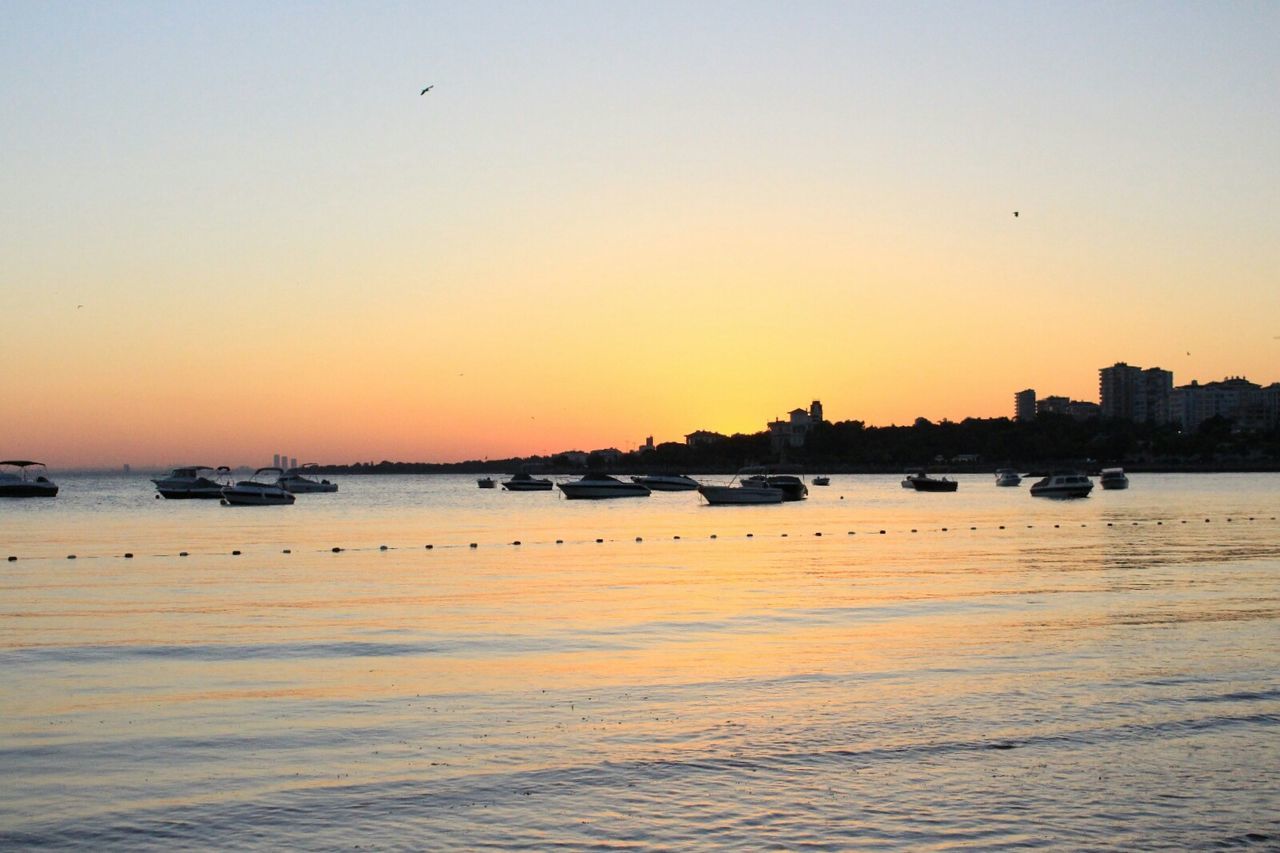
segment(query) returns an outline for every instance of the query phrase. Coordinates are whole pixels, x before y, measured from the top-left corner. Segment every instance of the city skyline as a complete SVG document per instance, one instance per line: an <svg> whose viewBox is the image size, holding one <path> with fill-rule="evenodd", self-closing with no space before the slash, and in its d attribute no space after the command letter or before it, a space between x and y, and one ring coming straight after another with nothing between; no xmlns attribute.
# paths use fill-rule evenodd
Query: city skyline
<svg viewBox="0 0 1280 853"><path fill-rule="evenodd" d="M1280 175L1280 113L1274 109L1280 10L1266 6L1028 7L1002 3L881 7L818 3L798 11L763 3L649 6L635 11L588 5L363 8L355 5L82 8L19 2L0 33L0 71L7 83L0 304L12 323L0 346L4 452L64 467L158 466L178 460L253 459L270 447L306 448L307 459L469 459L547 453L704 429L743 433L819 396L833 415L878 424L1010 415L1010 390L1037 386L1072 399L1093 399L1099 364L1159 365L1181 377L1276 377L1279 251L1272 234Z"/></svg>

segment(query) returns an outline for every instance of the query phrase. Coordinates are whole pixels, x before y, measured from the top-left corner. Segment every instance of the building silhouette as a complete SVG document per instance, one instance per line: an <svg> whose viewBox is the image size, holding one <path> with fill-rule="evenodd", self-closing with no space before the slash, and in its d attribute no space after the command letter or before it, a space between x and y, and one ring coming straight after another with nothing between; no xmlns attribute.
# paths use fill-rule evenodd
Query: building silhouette
<svg viewBox="0 0 1280 853"><path fill-rule="evenodd" d="M800 408L789 411L787 420L777 419L767 424L772 450L778 452L788 448L798 448L803 447L812 428L824 420L821 401L813 400L808 410Z"/></svg>
<svg viewBox="0 0 1280 853"><path fill-rule="evenodd" d="M1138 422L1167 423L1170 418L1170 396L1173 389L1173 373L1156 367L1145 369L1118 361L1114 366L1099 369L1100 410L1103 417L1124 419Z"/></svg>
<svg viewBox="0 0 1280 853"><path fill-rule="evenodd" d="M1030 388L1019 392L1015 393L1015 419L1018 421L1034 421L1037 410L1036 390Z"/></svg>

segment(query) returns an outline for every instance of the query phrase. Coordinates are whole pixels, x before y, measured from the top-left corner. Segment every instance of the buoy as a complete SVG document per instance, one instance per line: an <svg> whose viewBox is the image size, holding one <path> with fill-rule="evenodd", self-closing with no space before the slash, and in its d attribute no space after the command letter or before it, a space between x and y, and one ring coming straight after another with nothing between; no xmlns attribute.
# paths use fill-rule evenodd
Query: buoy
<svg viewBox="0 0 1280 853"><path fill-rule="evenodd" d="M237 556L241 555L241 551L239 550L234 550L231 552L233 556Z"/></svg>
<svg viewBox="0 0 1280 853"><path fill-rule="evenodd" d="M746 536L746 538L753 538L753 533L747 533Z"/></svg>
<svg viewBox="0 0 1280 853"><path fill-rule="evenodd" d="M339 553L343 550L341 547L335 546L331 549L333 553Z"/></svg>
<svg viewBox="0 0 1280 853"><path fill-rule="evenodd" d="M637 536L635 539L636 542L641 542L643 541L642 537Z"/></svg>
<svg viewBox="0 0 1280 853"><path fill-rule="evenodd" d="M183 552L179 552L179 556L181 557L185 557L189 555L187 551L181 551Z"/></svg>
<svg viewBox="0 0 1280 853"><path fill-rule="evenodd" d="M713 533L714 534L710 534L710 539L716 539L717 537L717 535Z"/></svg>
<svg viewBox="0 0 1280 853"><path fill-rule="evenodd" d="M556 539L555 542L555 544L563 544L563 540L561 539Z"/></svg>
<svg viewBox="0 0 1280 853"><path fill-rule="evenodd" d="M943 532L948 532L948 528L944 527L940 529Z"/></svg>
<svg viewBox="0 0 1280 853"><path fill-rule="evenodd" d="M388 546L384 544L385 545L381 545L379 549L380 551L384 551L388 550Z"/></svg>
<svg viewBox="0 0 1280 853"><path fill-rule="evenodd" d="M133 554L132 552L127 552L122 556L127 559L132 559L134 555Z"/></svg>
<svg viewBox="0 0 1280 853"><path fill-rule="evenodd" d="M1006 529L1004 525L999 525L998 529L1002 530Z"/></svg>
<svg viewBox="0 0 1280 853"><path fill-rule="evenodd" d="M972 531L976 531L976 526L971 526L969 529Z"/></svg>
<svg viewBox="0 0 1280 853"><path fill-rule="evenodd" d="M819 532L815 532L814 535L816 537L821 537L823 533Z"/></svg>
<svg viewBox="0 0 1280 853"><path fill-rule="evenodd" d="M597 544L601 544L605 541L601 538L598 538L595 540Z"/></svg>
<svg viewBox="0 0 1280 853"><path fill-rule="evenodd" d="M678 535L676 535L672 537L675 540L680 540L681 537Z"/></svg>
<svg viewBox="0 0 1280 853"><path fill-rule="evenodd" d="M915 529L911 529L910 532L914 534L915 533L918 531Z"/></svg>
<svg viewBox="0 0 1280 853"><path fill-rule="evenodd" d="M157 494L153 497L158 500L161 496L158 494Z"/></svg>
<svg viewBox="0 0 1280 853"><path fill-rule="evenodd" d="M1113 523L1109 522L1108 521L1107 526L1111 527L1112 525L1113 527Z"/></svg>
<svg viewBox="0 0 1280 853"><path fill-rule="evenodd" d="M291 554L291 549L283 549L282 553L287 554Z"/></svg>
<svg viewBox="0 0 1280 853"><path fill-rule="evenodd" d="M513 546L517 546L521 545L521 541L519 540L514 540L512 543Z"/></svg>
<svg viewBox="0 0 1280 853"><path fill-rule="evenodd" d="M851 535L855 535L855 531L849 531L848 530L847 535L853 536Z"/></svg>
<svg viewBox="0 0 1280 853"><path fill-rule="evenodd" d="M9 562L13 562L17 560L17 556L11 555L7 558Z"/></svg>
<svg viewBox="0 0 1280 853"><path fill-rule="evenodd" d="M886 531L882 529L878 531L880 535L885 535Z"/></svg>
<svg viewBox="0 0 1280 853"><path fill-rule="evenodd" d="M71 554L67 556L67 559L76 559L76 555L75 554Z"/></svg>
<svg viewBox="0 0 1280 853"><path fill-rule="evenodd" d="M1057 529L1061 526L1058 524L1054 524L1054 528Z"/></svg>
<svg viewBox="0 0 1280 853"><path fill-rule="evenodd" d="M1157 521L1157 525L1163 525L1163 522L1161 521Z"/></svg>
<svg viewBox="0 0 1280 853"><path fill-rule="evenodd" d="M470 549L474 549L478 548L478 543L473 542L469 544Z"/></svg>
<svg viewBox="0 0 1280 853"><path fill-rule="evenodd" d="M786 533L782 533L780 537L785 538L789 535Z"/></svg>
<svg viewBox="0 0 1280 853"><path fill-rule="evenodd" d="M426 550L430 550L433 549L433 544L427 544L424 546Z"/></svg>

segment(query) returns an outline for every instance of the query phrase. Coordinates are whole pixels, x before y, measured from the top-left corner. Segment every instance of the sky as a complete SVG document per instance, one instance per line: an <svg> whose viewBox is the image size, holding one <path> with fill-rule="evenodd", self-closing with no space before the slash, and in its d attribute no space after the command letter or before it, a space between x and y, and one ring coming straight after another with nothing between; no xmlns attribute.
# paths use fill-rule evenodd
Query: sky
<svg viewBox="0 0 1280 853"><path fill-rule="evenodd" d="M329 463L375 460L451 461L678 440L695 429L745 433L819 398L829 419L883 424L1010 415L1018 389L1097 401L1099 368L1118 361L1173 370L1176 384L1242 374L1265 385L1280 377L1280 4L1139 2L257 3L10 2L0 41L0 454L66 466L268 464L273 452Z"/></svg>

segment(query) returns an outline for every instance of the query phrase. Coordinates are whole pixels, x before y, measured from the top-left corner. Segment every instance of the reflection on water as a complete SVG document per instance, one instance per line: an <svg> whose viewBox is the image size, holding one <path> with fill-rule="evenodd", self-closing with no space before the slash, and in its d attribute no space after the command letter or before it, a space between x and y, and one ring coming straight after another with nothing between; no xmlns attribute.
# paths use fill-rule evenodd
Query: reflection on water
<svg viewBox="0 0 1280 853"><path fill-rule="evenodd" d="M1280 643L1280 495L1274 476L1135 477L1133 489L1070 502L1036 500L974 476L953 496L905 492L893 477L838 478L803 504L712 509L681 493L604 505L477 489L472 478L344 478L339 495L303 496L293 507L244 510L153 500L140 480L62 477L66 501L0 506L0 541L19 561L0 564L0 758L7 773L0 802L0 845L315 847L818 846L835 848L1051 845L1131 848L1280 845L1280 677L1273 658Z"/></svg>

